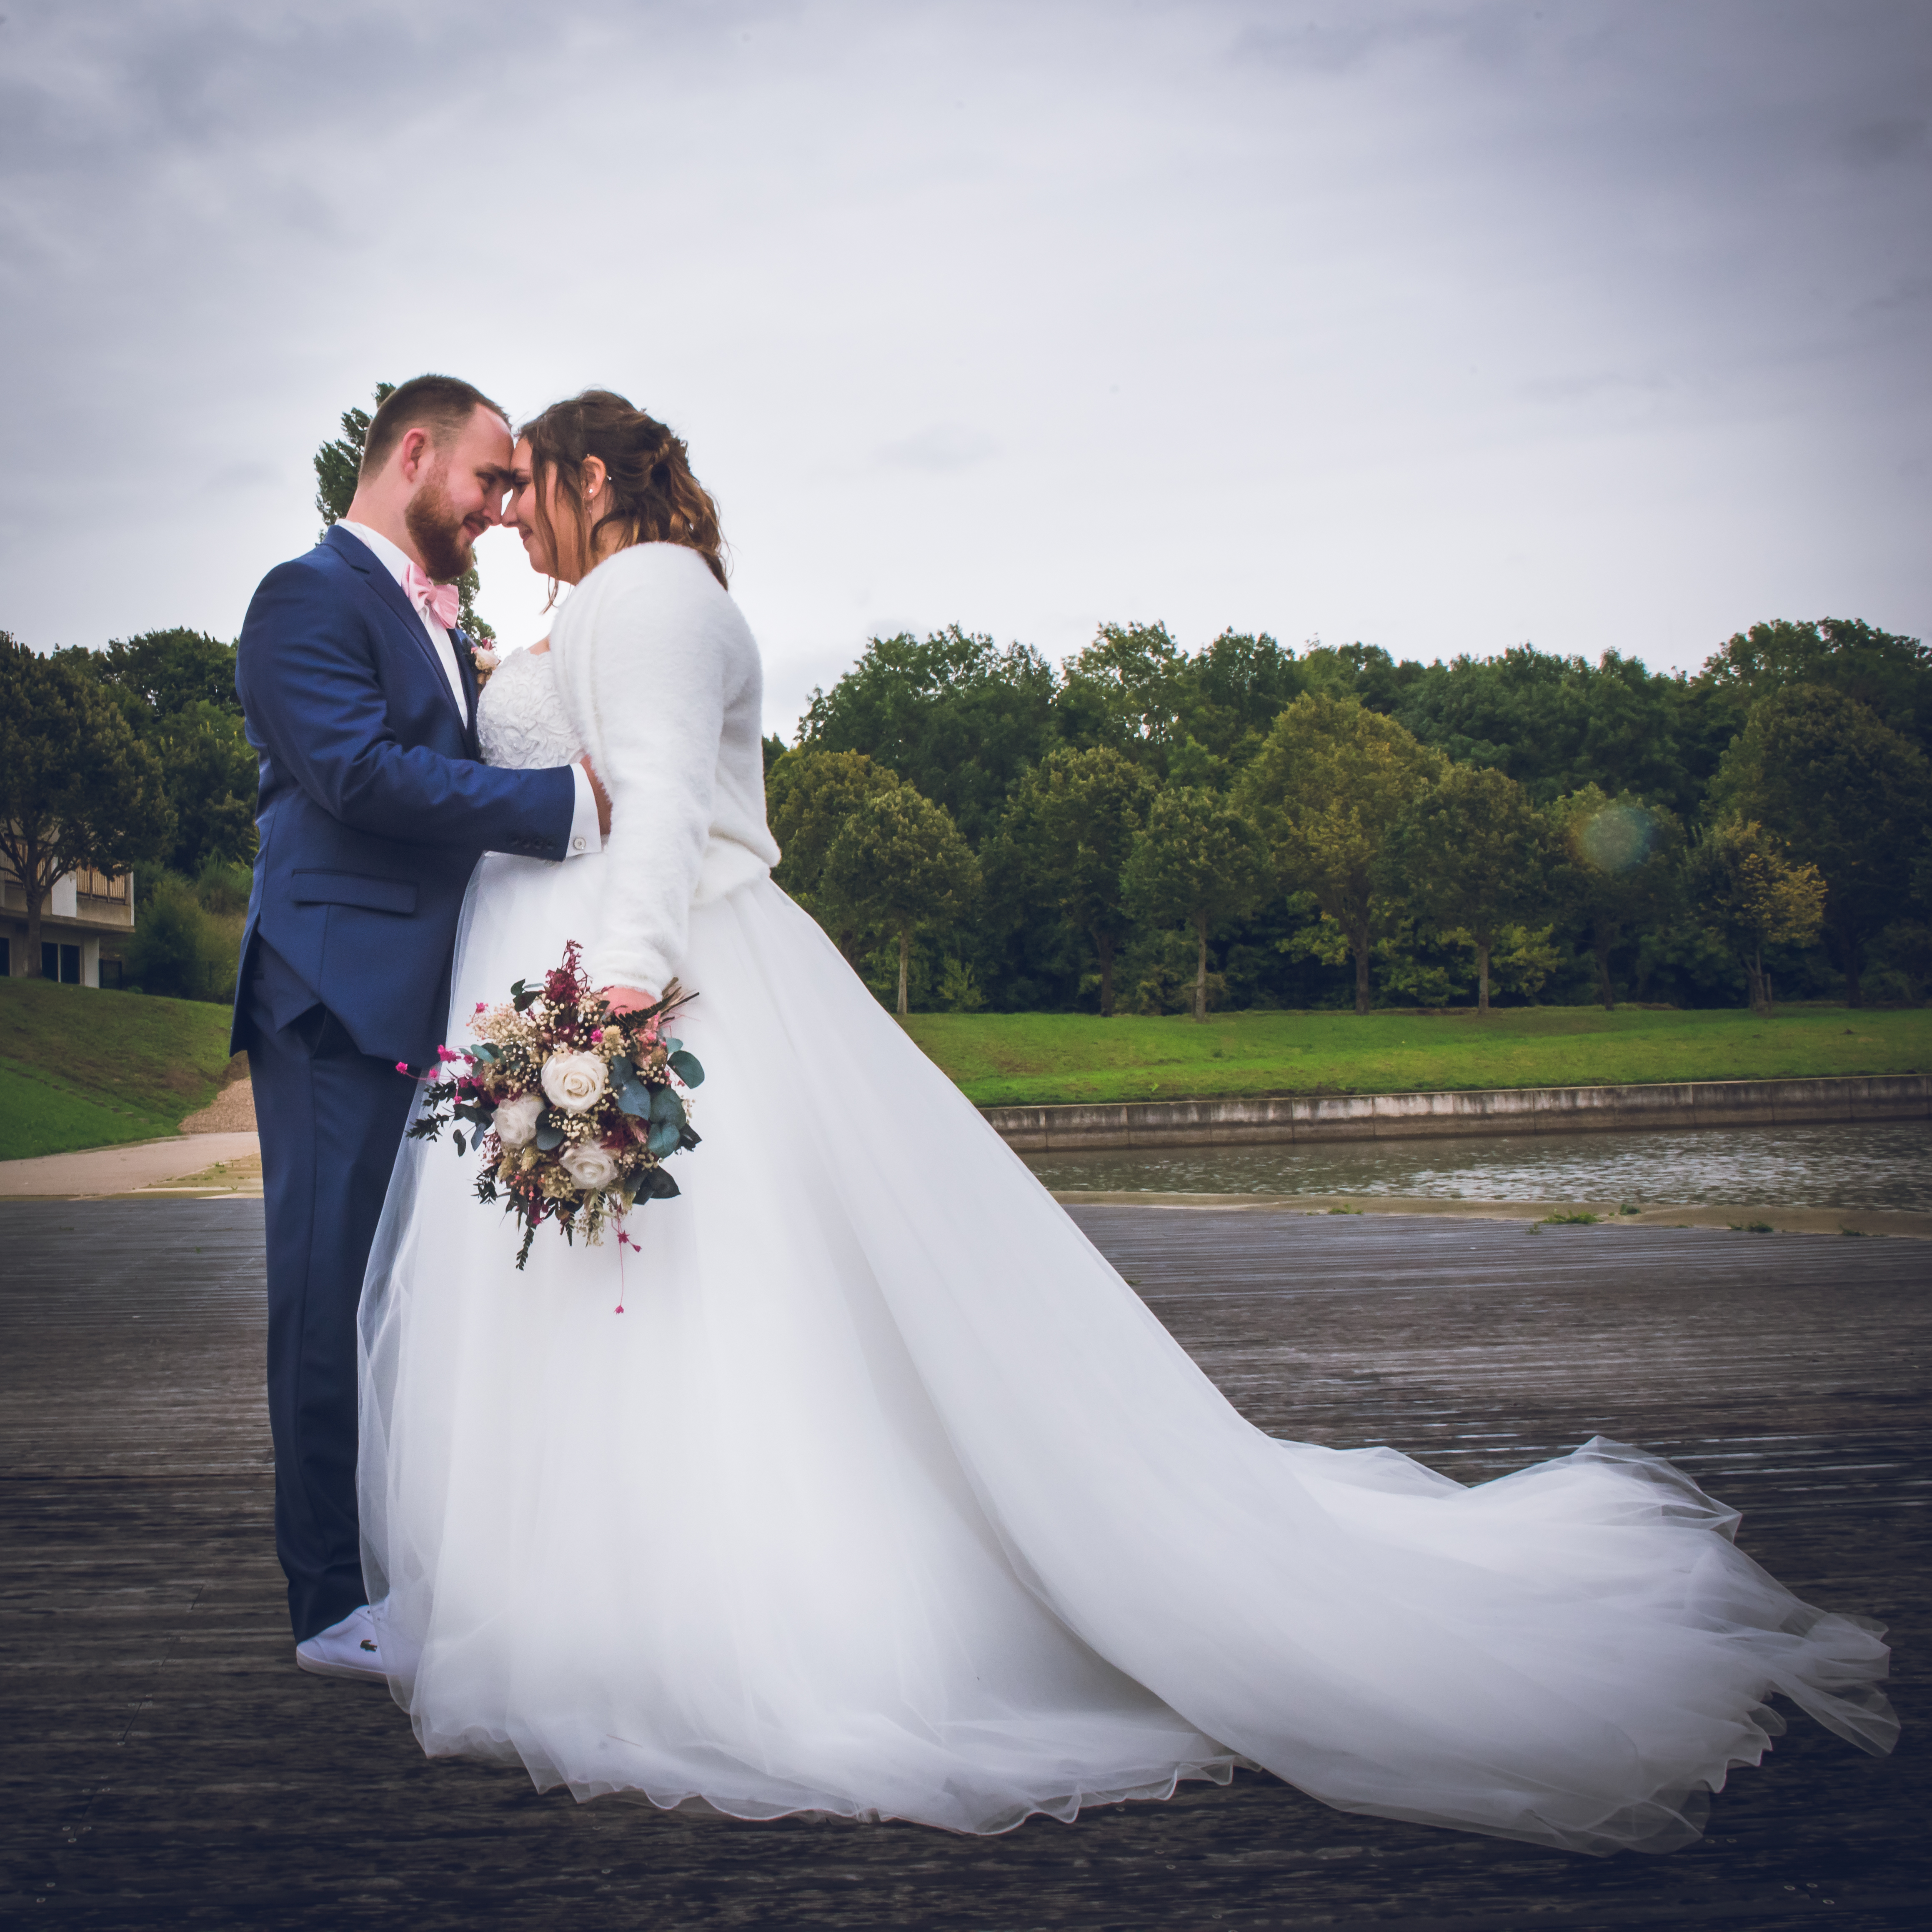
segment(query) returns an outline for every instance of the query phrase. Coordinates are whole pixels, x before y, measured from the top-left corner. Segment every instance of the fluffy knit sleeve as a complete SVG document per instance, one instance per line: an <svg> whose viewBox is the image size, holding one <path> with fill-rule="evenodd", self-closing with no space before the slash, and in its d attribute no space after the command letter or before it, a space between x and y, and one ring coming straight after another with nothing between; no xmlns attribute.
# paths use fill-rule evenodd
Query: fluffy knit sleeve
<svg viewBox="0 0 1932 1932"><path fill-rule="evenodd" d="M622 984L660 992L676 971L686 944L691 907L711 836L724 716L748 660L756 676L756 647L735 605L689 549L658 543L621 551L587 577L566 604L552 634L566 704L612 801L612 826L605 847L607 894L602 930L586 950L585 968L594 985Z"/></svg>

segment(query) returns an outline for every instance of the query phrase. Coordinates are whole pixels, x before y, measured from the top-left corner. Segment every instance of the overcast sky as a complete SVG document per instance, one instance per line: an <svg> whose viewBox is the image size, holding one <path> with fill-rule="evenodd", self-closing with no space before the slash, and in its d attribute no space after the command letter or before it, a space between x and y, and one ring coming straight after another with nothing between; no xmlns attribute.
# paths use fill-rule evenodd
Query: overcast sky
<svg viewBox="0 0 1932 1932"><path fill-rule="evenodd" d="M587 384L616 387L672 423L721 505L739 596L766 652L769 723L782 731L875 633L958 624L1065 655L1108 620L1163 620L1190 647L1228 626L1432 657L1516 644L1693 668L1732 632L1768 616L1853 616L1923 638L1930 632L1932 0L1364 0L777 4L501 0L0 0L0 319L7 460L0 473L0 625L40 648L182 623L232 636L260 574L314 539L313 451L375 382L437 368L473 380L520 416ZM484 610L512 642L542 634L542 590L509 538L483 543Z"/></svg>

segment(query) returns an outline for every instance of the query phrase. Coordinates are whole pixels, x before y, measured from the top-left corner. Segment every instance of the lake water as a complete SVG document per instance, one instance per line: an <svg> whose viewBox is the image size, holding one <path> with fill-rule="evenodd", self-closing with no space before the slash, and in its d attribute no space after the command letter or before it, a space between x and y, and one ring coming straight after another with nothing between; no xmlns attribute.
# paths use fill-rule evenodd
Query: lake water
<svg viewBox="0 0 1932 1932"><path fill-rule="evenodd" d="M1452 1140L1441 1139L1073 1154L1033 1153L1024 1157L1052 1189L1267 1194L1355 1194L1486 1200L1621 1202L1637 1206L1715 1204L1932 1211L1932 1121Z"/></svg>

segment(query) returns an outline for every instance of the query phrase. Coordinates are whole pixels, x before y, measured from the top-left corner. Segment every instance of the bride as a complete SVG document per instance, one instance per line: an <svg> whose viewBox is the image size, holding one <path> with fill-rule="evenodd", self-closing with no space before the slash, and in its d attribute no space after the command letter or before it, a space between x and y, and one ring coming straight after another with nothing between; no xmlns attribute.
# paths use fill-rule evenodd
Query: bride
<svg viewBox="0 0 1932 1932"><path fill-rule="evenodd" d="M581 941L592 981L632 1006L677 978L698 995L678 1025L709 1075L694 1108L704 1145L676 1162L682 1196L633 1213L634 1251L542 1238L520 1274L516 1226L472 1198L473 1165L442 1143L404 1143L364 1292L362 1503L369 1591L382 1605L384 1665L425 1750L521 1762L537 1784L761 1819L806 1810L988 1832L1260 1765L1334 1807L1588 1851L1668 1848L1695 1836L1706 1797L1780 1730L1773 1692L1873 1751L1894 1737L1875 1627L1804 1606L1732 1545L1736 1516L1664 1462L1609 1442L1468 1488L1384 1447L1340 1451L1267 1437L1246 1423L768 874L757 646L725 590L717 518L676 436L616 395L593 392L548 409L522 433L510 513L536 570L576 585L544 647L508 656L482 698L482 742L494 763L555 766L588 752L614 801L606 851L568 866L491 855L472 880L455 964L450 1028Z"/></svg>

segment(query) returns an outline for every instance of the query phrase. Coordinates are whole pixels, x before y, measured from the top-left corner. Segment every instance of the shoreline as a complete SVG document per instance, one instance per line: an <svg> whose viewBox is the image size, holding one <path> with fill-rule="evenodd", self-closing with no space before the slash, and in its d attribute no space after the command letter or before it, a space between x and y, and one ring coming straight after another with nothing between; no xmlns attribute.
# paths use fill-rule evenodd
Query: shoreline
<svg viewBox="0 0 1932 1932"><path fill-rule="evenodd" d="M1473 1089L981 1108L981 1114L1016 1152L1058 1152L1580 1133L1932 1119L1932 1075L1822 1076L1773 1081L1702 1081L1609 1086Z"/></svg>
<svg viewBox="0 0 1932 1932"><path fill-rule="evenodd" d="M1697 1228L1723 1232L1826 1234L1932 1240L1932 1214L1902 1210L1775 1206L1758 1204L1692 1204L1654 1207L1628 1214L1617 1202L1474 1200L1442 1197L1339 1194L1213 1194L1145 1190L1055 1190L1052 1198L1066 1207L1128 1206L1177 1210L1286 1213L1311 1217L1412 1216L1520 1222L1528 1232L1567 1234L1588 1226L1636 1228Z"/></svg>

